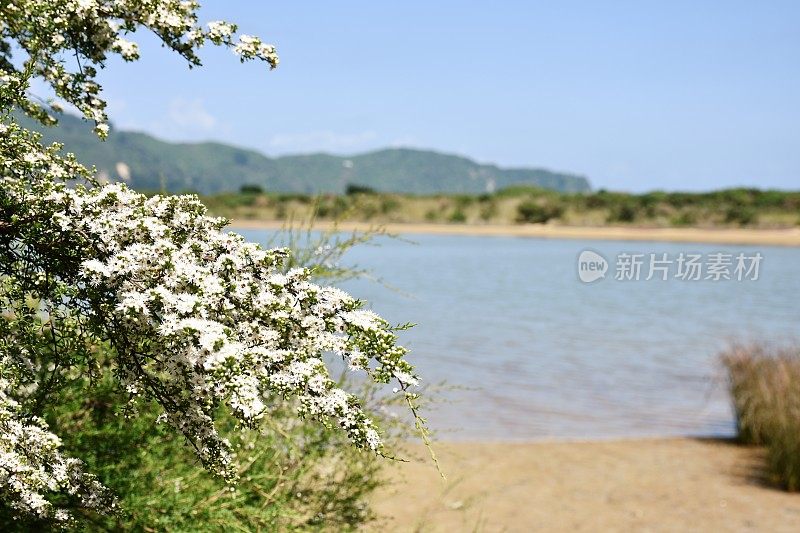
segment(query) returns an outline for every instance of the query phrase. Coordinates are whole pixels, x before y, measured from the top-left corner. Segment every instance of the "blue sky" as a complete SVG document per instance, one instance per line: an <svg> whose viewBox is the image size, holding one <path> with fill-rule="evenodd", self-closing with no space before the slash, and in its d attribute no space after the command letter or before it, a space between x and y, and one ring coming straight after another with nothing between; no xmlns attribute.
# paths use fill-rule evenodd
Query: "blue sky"
<svg viewBox="0 0 800 533"><path fill-rule="evenodd" d="M241 65L229 51L204 49L204 68L191 70L144 34L137 37L143 48L142 60L134 65L113 61L102 75L113 121L122 128L142 130L169 140L191 141L211 139L251 147L271 155L315 151L349 154L387 146L406 146L435 149L505 166L537 166L586 174L595 187L637 191L656 189L701 190L738 185L800 189L800 2L680 2L621 1L553 2L360 2L208 1L201 11L203 22L222 18L239 23L241 32L258 34L278 47L282 63L273 73L256 64Z"/></svg>

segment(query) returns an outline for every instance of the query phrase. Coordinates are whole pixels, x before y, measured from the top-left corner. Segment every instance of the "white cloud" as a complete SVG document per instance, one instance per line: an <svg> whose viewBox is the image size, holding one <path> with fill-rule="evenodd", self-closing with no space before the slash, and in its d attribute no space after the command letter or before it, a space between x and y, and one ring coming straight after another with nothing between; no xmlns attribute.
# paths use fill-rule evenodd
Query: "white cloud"
<svg viewBox="0 0 800 533"><path fill-rule="evenodd" d="M130 121L120 122L121 128L144 131L158 138L175 142L195 142L210 139L215 139L225 143L231 132L230 125L220 120L209 112L206 108L202 98L173 98L166 104L166 108L156 120L142 121Z"/></svg>
<svg viewBox="0 0 800 533"><path fill-rule="evenodd" d="M174 98L169 103L167 117L174 127L179 129L204 132L208 132L213 130L217 124L216 118L205 108L202 100L198 98L189 100L181 98Z"/></svg>
<svg viewBox="0 0 800 533"><path fill-rule="evenodd" d="M364 149L378 137L374 131L367 131L352 133L341 133L325 130L302 133L289 133L273 135L267 142L267 146L271 151L288 152L299 152L320 151L337 152Z"/></svg>

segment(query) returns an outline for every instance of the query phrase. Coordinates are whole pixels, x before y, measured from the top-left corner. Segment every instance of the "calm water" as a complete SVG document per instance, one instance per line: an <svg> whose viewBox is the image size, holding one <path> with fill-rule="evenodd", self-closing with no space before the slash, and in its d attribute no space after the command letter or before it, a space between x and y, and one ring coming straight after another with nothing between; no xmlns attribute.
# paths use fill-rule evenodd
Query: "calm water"
<svg viewBox="0 0 800 533"><path fill-rule="evenodd" d="M377 247L361 247L350 252L347 262L368 268L400 291L393 291L366 279L345 283L345 288L392 322L415 322L419 325L402 335L403 343L412 349L411 357L427 383L446 382L464 389L448 390L428 418L442 437L464 439L600 438L621 436L732 435L733 421L716 355L733 340L796 341L800 319L800 249L772 247L529 239L517 238L413 235L414 244L390 240ZM618 253L713 253L718 251L763 255L759 281L614 281L614 260ZM578 254L589 247L612 261L607 278L588 285L578 281L576 264ZM268 232L242 231L248 239L265 242Z"/></svg>

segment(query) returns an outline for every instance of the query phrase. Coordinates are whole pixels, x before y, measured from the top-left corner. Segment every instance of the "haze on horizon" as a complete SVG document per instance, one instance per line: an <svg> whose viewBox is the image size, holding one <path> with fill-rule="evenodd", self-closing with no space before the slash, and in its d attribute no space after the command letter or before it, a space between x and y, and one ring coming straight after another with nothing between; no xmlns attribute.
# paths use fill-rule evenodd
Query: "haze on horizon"
<svg viewBox="0 0 800 533"><path fill-rule="evenodd" d="M201 12L203 22L222 18L239 23L241 32L259 35L278 46L282 64L273 73L256 64L241 66L224 51L208 48L203 53L205 68L188 70L179 58L160 52L152 37L142 34L133 36L142 46L142 62L124 65L114 63L101 75L112 121L120 128L140 130L171 141L213 140L259 150L268 155L316 152L347 154L394 146L406 146L458 154L507 167L540 167L586 175L594 187L621 190L705 190L735 186L800 189L800 4L792 2L674 2L659 6L635 2L560 2L557 6L508 1L499 4L407 1L397 5L362 1L289 3L207 0Z"/></svg>

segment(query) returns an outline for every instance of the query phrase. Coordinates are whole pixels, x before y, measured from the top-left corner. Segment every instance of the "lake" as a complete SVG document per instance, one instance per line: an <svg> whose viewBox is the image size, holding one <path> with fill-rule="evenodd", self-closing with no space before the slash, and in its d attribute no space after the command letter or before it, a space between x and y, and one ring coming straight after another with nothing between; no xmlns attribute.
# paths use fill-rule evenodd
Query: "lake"
<svg viewBox="0 0 800 533"><path fill-rule="evenodd" d="M410 358L427 384L447 383L451 387L435 392L439 400L427 417L440 438L466 440L524 440L548 438L583 439L649 436L733 436L734 425L723 376L717 363L718 353L733 341L765 340L779 342L796 341L800 310L800 248L641 242L558 240L494 237L408 235L415 244L383 238L378 246L361 246L348 253L345 262L367 268L396 290L362 278L341 285L393 323L413 322L419 325L400 334L402 342L412 350ZM679 254L700 253L706 262L716 252L749 257L761 253L757 279L688 281L673 278L663 281L660 273L647 282L647 261L639 281L614 280L618 254L652 254L676 261ZM578 255L588 248L610 261L605 277L586 284L578 278ZM242 230L247 239L267 243L270 231Z"/></svg>

